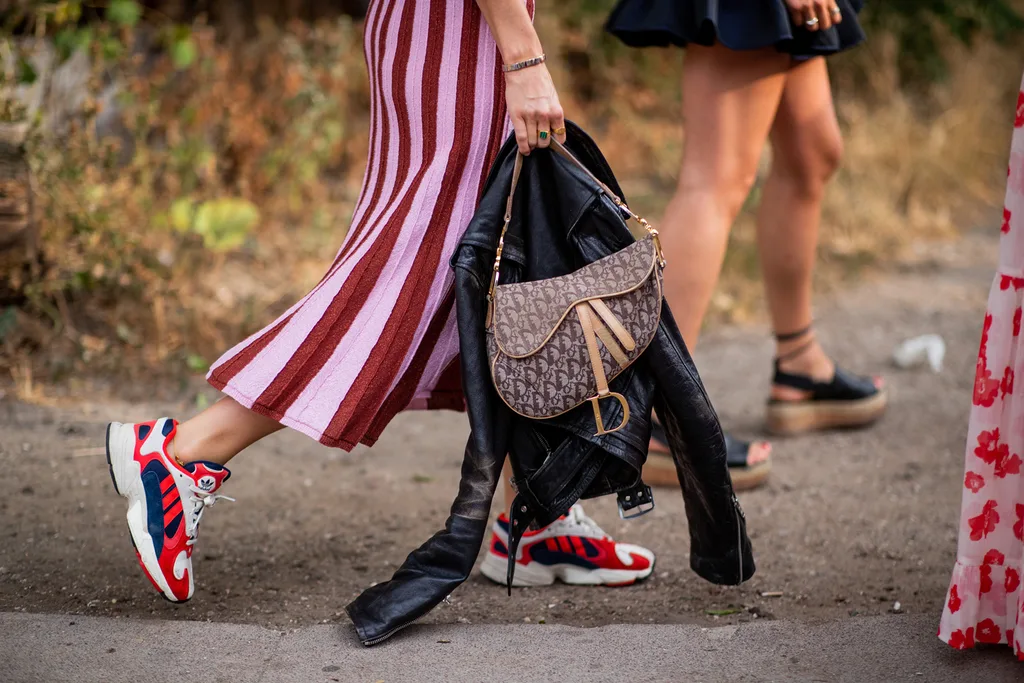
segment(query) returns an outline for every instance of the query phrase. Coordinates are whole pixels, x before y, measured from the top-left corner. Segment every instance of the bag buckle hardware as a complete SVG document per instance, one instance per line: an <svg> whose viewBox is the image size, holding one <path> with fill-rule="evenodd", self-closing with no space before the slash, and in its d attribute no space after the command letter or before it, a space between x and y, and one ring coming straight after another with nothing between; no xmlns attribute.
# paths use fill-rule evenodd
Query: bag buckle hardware
<svg viewBox="0 0 1024 683"><path fill-rule="evenodd" d="M601 436L619 431L627 424L630 418L630 411L628 403L624 396L616 392L608 392L588 399L592 404L597 430L595 436ZM599 401L607 398L613 398L619 402L623 410L623 416L618 426L611 429L605 427L601 413Z"/></svg>
<svg viewBox="0 0 1024 683"><path fill-rule="evenodd" d="M651 512L655 507L652 490L650 486L642 484L640 489L636 491L625 491L618 494L617 501L620 519L624 520L637 518Z"/></svg>

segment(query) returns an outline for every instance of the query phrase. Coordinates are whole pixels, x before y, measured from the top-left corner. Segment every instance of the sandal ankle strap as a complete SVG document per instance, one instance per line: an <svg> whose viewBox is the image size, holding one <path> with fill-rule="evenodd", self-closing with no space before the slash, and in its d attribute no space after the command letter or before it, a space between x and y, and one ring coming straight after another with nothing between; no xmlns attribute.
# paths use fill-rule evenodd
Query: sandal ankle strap
<svg viewBox="0 0 1024 683"><path fill-rule="evenodd" d="M847 372L837 365L832 379L824 382L817 381L810 377L781 371L777 362L773 384L811 393L807 400L814 401L849 400L857 400L872 396L879 391L871 377L864 377Z"/></svg>
<svg viewBox="0 0 1024 683"><path fill-rule="evenodd" d="M778 372L780 363L793 359L798 357L811 348L815 344L817 340L813 337L803 344L802 344L795 349L776 357L775 360L776 371Z"/></svg>
<svg viewBox="0 0 1024 683"><path fill-rule="evenodd" d="M774 333L774 336L777 342L787 342L796 340L810 333L813 329L813 322L798 331L787 333Z"/></svg>

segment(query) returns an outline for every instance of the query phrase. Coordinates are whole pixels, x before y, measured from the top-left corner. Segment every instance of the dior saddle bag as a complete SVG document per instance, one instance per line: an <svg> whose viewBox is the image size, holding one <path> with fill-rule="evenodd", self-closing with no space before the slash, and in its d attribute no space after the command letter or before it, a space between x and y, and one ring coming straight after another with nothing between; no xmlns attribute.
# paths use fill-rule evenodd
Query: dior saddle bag
<svg viewBox="0 0 1024 683"><path fill-rule="evenodd" d="M597 436L614 432L628 424L630 409L624 396L609 389L609 383L642 355L659 328L662 304L662 280L665 263L657 231L628 208L623 201L555 140L550 148L581 169L620 210L624 222L632 217L640 228L641 237L627 247L567 275L536 281L500 284L500 270L505 237L512 218L513 201L523 162L522 154L517 156L490 284L486 334L493 382L499 396L514 412L532 419L554 418L589 401L593 406ZM609 428L603 423L600 402L606 399L618 400L623 414L619 425Z"/></svg>

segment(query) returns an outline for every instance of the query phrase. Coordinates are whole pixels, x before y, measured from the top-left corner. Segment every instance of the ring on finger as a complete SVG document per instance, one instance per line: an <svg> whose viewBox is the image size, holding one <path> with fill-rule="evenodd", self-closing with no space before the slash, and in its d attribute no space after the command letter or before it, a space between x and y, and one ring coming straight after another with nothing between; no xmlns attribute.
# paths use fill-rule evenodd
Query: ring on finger
<svg viewBox="0 0 1024 683"><path fill-rule="evenodd" d="M810 28L818 25L819 21L818 17L812 16L811 18L805 21L805 25Z"/></svg>
<svg viewBox="0 0 1024 683"><path fill-rule="evenodd" d="M833 5L830 10L831 13L834 18L841 18L842 12L838 5Z"/></svg>
<svg viewBox="0 0 1024 683"><path fill-rule="evenodd" d="M566 128L564 126L554 129L553 134L557 136L562 136L566 135Z"/></svg>
<svg viewBox="0 0 1024 683"><path fill-rule="evenodd" d="M539 131L538 136L541 141L546 140L549 134L547 130L543 130Z"/></svg>

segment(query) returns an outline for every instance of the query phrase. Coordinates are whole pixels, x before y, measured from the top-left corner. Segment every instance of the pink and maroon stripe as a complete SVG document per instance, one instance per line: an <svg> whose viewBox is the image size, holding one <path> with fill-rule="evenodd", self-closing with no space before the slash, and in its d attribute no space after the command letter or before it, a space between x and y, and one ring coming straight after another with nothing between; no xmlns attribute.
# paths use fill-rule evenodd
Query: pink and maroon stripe
<svg viewBox="0 0 1024 683"><path fill-rule="evenodd" d="M474 0L373 0L366 19L364 41L371 92L371 131L367 168L351 226L332 264L314 289L278 319L225 354L210 370L208 381L244 405L331 446L349 449L360 443L372 443L396 413L411 407L462 408L457 356L458 343L449 260L476 207L488 170L508 132L499 54Z"/></svg>

